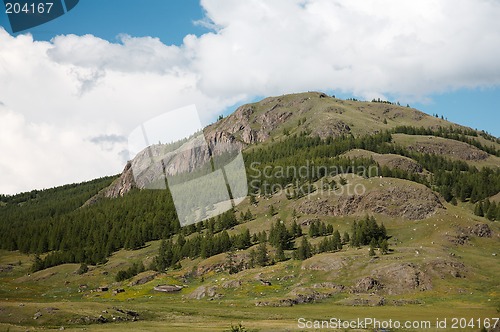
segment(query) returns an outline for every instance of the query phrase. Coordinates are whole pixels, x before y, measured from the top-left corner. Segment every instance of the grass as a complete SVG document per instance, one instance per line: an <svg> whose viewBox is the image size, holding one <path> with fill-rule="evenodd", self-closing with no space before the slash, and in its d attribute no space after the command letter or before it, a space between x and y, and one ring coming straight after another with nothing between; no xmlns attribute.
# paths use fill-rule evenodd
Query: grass
<svg viewBox="0 0 500 332"><path fill-rule="evenodd" d="M89 272L82 275L75 274L79 264L65 264L34 273L29 273L32 257L15 252L0 251L0 316L0 331L16 331L57 329L64 325L66 331L80 331L84 329L95 331L223 331L240 322L248 329L263 331L299 331L297 320L302 317L308 320L322 320L334 317L346 320L368 317L380 319L415 320L434 320L454 317L475 318L498 317L500 306L499 263L498 265L500 224L472 215L473 204L459 202L457 206L443 202L445 209L440 209L428 219L414 221L377 214L377 222L383 222L388 230L391 253L371 260L365 247L359 249L346 246L339 252L318 254L303 262L290 260L270 266L242 271L233 275L214 271L214 266L224 262L226 255L222 254L205 259L182 260L182 269L157 275L153 280L142 285L130 286L130 280L118 283L114 279L116 272L141 259L146 267L158 250L159 241L152 241L138 251L121 250L113 254L105 265L90 266ZM300 292L327 291L311 286L324 282L331 282L349 287L355 285L358 279L372 275L374 270L382 271L395 264L413 263L425 270L436 260L454 261L464 264L463 278L457 278L448 273L433 275L432 289L425 291L410 291L399 294L391 294L383 290L375 294L357 294L346 291L317 302L289 307L256 306L256 301L273 302L294 297L294 291ZM270 229L271 222L281 219L290 224L293 209L314 200L317 196L305 197L297 200L288 200L283 194L267 198L259 197L257 206L250 206L248 199L239 205L237 214L250 208L256 218L235 227L229 233L238 233L247 227L252 233ZM347 180L350 185L363 184L369 193L391 185L415 189L424 187L411 181L389 178L364 178L348 174ZM487 223L494 233L491 238L472 237L464 246L450 243L451 238L477 223ZM333 226L342 233L349 230L353 221L364 216L360 214L340 217L327 215L304 215L299 213L298 223L310 218L317 218ZM101 315L111 321L116 317L127 317L115 308L136 311L141 315L138 321L115 322L104 324L83 322L84 317L96 318ZM221 297L193 299L188 296L200 286L215 287ZM153 287L160 284L187 285L181 292L167 294L153 291ZM379 306L352 306L356 299L378 299L383 297L389 305ZM241 281L241 287L225 288L225 283L236 280ZM95 292L96 287L107 285L111 288L109 292ZM206 270L202 280L201 276L189 276L191 271ZM271 203L279 212L274 216L267 215ZM393 300L419 304L392 305ZM112 289L123 288L125 292L113 295ZM270 280L271 286L264 286L258 279ZM239 257L248 254L248 249L236 252ZM333 204L336 196L330 196L327 201ZM43 314L37 319L33 319L36 312ZM304 234L309 227L303 227ZM318 237L313 243L321 241ZM326 266L324 270L316 268Z"/></svg>

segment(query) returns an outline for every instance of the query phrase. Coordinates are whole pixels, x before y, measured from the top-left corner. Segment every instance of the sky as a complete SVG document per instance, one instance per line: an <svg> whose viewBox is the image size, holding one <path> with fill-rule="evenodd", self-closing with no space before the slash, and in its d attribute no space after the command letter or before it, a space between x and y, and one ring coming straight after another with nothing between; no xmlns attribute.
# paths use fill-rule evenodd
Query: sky
<svg viewBox="0 0 500 332"><path fill-rule="evenodd" d="M378 97L410 105L427 113L443 115L451 121L500 135L500 0L441 0L437 1L359 0L223 0L183 1L82 0L75 8L51 22L14 34L11 29L1 2L0 11L0 193L8 194L83 181L120 172L130 157L127 151L127 137L137 126L166 112L194 104L204 125L213 122L220 113L228 114L239 105L267 96L306 91L320 91L346 98L351 97L366 100Z"/></svg>

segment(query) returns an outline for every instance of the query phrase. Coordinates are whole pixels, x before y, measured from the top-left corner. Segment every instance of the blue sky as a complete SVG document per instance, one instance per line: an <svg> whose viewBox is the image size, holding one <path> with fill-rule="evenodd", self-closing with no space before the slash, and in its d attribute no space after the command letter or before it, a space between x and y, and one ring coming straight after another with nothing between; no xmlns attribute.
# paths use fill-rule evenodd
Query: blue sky
<svg viewBox="0 0 500 332"><path fill-rule="evenodd" d="M195 25L194 22L203 18L203 11L198 0L171 1L159 0L134 1L126 0L81 0L77 6L66 14L52 21L29 30L36 40L51 40L55 35L64 34L75 34L79 35L90 34L111 41L116 41L117 35L125 33L135 37L152 36L160 38L163 43L180 45L185 35L190 34L200 35L208 30L199 25ZM5 27L7 31L12 32L8 23L5 11L1 9L0 16L0 25ZM26 33L24 31L17 34ZM0 6L4 7L3 2Z"/></svg>
<svg viewBox="0 0 500 332"><path fill-rule="evenodd" d="M307 91L323 91L344 98L354 97L365 101L378 97L410 105L427 113L443 115L448 120L500 136L500 3L483 0L473 2L451 0L410 2L394 0L337 0L287 0L265 1L226 0L180 1L82 0L75 8L53 21L13 35L1 3L0 12L0 133L7 139L0 139L0 151L4 157L0 163L0 192L9 193L85 180L119 172L127 158L127 136L137 125L167 111L195 104L204 124L209 123L222 113L227 115L239 105L271 95ZM36 166L30 161L37 158Z"/></svg>
<svg viewBox="0 0 500 332"><path fill-rule="evenodd" d="M118 42L117 36L121 34L127 34L134 37L141 37L150 36L159 38L165 44L181 45L185 36L191 34L199 36L210 31L198 23L205 16L199 1L195 0L172 1L158 0L149 0L140 2L128 0L81 0L77 7L60 18L29 30L36 40L51 40L54 36L62 34L74 34L78 35L91 34L97 37L113 42ZM443 115L451 121L489 132L496 136L500 136L500 85L490 87L468 88L455 89L448 92L429 94L424 102L412 102L413 106L427 113ZM0 15L0 23L7 31L11 32L5 12L1 10ZM349 91L340 92L333 92L345 98L361 96ZM226 109L221 112L226 114L231 112L237 104ZM256 100L263 96L258 96L250 100Z"/></svg>

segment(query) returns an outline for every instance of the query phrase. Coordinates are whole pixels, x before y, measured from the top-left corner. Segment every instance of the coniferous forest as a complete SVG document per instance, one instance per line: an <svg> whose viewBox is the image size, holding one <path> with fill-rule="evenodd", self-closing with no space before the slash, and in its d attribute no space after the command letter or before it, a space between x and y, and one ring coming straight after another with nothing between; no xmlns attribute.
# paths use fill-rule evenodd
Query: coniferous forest
<svg viewBox="0 0 500 332"><path fill-rule="evenodd" d="M236 249L245 249L258 242L260 250L267 250L266 243L277 250L276 262L284 259L283 250L295 250L293 257L303 259L317 252L335 250L347 243L355 246L372 244L385 248L387 235L373 220L360 221L350 234L345 234L342 239L338 231L317 225L312 226L308 237L329 236L318 247L312 248L305 235L299 244L294 240L302 236L302 227L295 225L290 229L279 223L271 225L268 233L251 234L247 231L230 236L227 231L239 223L243 223L253 218L251 211L242 212L238 219L233 210L198 224L181 228L168 190L134 190L123 197L115 199L102 199L93 205L83 206L86 201L111 183L116 177L107 177L88 182L10 196L0 195L0 249L17 250L23 253L35 254L33 269L38 270L64 263L100 264L106 261L107 257L119 249L139 249L148 241L163 239L160 252L150 268L160 270L176 266L183 257L206 257ZM472 141L469 137L475 133L443 128L435 130L411 127L397 127L396 129L368 136L356 137L349 135L328 138L310 137L307 132L289 136L265 146L252 149L244 153L249 181L251 200L260 193L268 194L273 185L306 187L305 194L315 189L313 183L328 174L311 170L316 165L341 167L348 172L354 172L361 167L377 167L379 175L411 180L425 185L440 193L445 200L453 203L458 201L476 203L476 215L485 216L491 220L500 220L500 206L490 202L486 199L500 191L500 169L483 168L479 169L462 161L452 160L444 156L415 152L393 143L391 133L405 133L411 135L432 135L467 142L493 155L499 155L499 151ZM356 148L384 154L390 153L412 158L432 174L431 176L380 166L371 158L349 159L341 154ZM305 165L311 168L306 177L294 174L255 178L251 174L262 173L265 167L273 168ZM299 199L304 192L298 190L295 194L286 195L290 199ZM254 264L267 264L267 262L256 263L259 256L257 251ZM120 278L134 273L122 274Z"/></svg>

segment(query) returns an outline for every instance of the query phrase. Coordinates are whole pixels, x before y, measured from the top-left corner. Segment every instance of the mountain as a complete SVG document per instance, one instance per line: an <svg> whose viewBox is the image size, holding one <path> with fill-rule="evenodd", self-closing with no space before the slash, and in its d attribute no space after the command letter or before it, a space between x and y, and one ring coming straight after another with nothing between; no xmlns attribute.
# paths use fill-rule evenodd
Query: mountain
<svg viewBox="0 0 500 332"><path fill-rule="evenodd" d="M338 99L316 91L268 98L240 107L227 117L208 126L192 140L153 145L128 162L120 176L43 191L0 197L0 299L0 327L10 328L51 327L108 324L106 328L164 329L175 325L178 330L225 330L237 321L261 331L281 331L297 329L297 317L319 318L334 314L345 320L368 316L403 320L418 316L429 320L463 317L474 322L472 329L479 330L477 323L498 316L500 225L500 140L484 132L458 125L409 107L379 100L370 102ZM224 214L181 228L170 190L147 190L166 174L174 178L207 164L213 156L223 158L230 146L242 151L250 195ZM142 177L134 177L134 170L140 169Z"/></svg>
<svg viewBox="0 0 500 332"><path fill-rule="evenodd" d="M404 126L434 130L442 128L458 131L465 131L475 136L466 135L478 145L484 144L496 151L500 149L500 142L485 133L452 123L409 107L405 107L385 101L366 102L353 100L343 100L318 92L308 92L267 98L259 102L243 105L230 115L206 127L203 133L208 146L216 154L220 145L231 144L243 149L255 145L267 145L291 135L306 133L310 137L337 137L347 135L361 136L374 134ZM431 137L435 140L423 139L421 135L410 136L403 134L395 134L395 141L420 152L450 156L460 160L477 161L474 165L499 166L500 157L490 155L474 146L440 137ZM119 179L98 195L105 197L121 197L133 188L144 189L145 183L135 184L132 166L149 162L149 153L157 156L161 155L162 145L152 145L147 152L143 151L127 164ZM166 160L165 164L173 164L175 169L182 170L192 168L193 160L206 160L209 156L203 156L203 150L189 148L185 148L191 155L178 155L174 161ZM157 178L162 176L161 165L157 163L150 178ZM416 144L411 143L420 139ZM89 203L97 199L93 198Z"/></svg>

